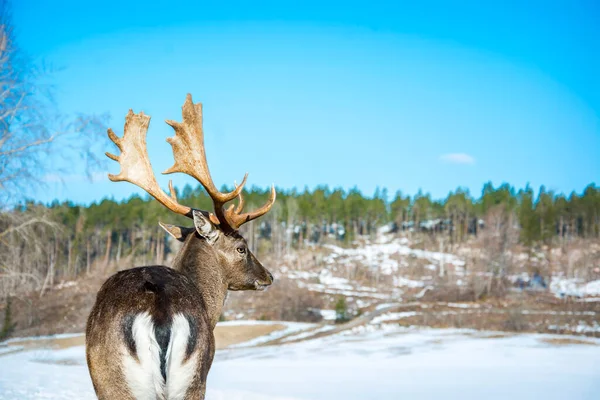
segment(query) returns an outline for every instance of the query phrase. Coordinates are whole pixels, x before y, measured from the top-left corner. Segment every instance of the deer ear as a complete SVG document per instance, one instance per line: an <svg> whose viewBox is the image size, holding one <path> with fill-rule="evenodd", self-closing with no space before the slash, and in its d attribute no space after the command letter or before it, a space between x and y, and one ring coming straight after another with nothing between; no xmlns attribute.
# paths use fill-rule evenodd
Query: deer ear
<svg viewBox="0 0 600 400"><path fill-rule="evenodd" d="M170 235L174 238L179 241L184 242L189 234L194 232L196 228L190 228L177 226L168 224L164 224L161 222L158 224Z"/></svg>
<svg viewBox="0 0 600 400"><path fill-rule="evenodd" d="M213 224L210 220L211 219L199 210L194 210L192 211L195 228L199 235L207 240L207 242L211 245L215 243L218 237L219 231Z"/></svg>

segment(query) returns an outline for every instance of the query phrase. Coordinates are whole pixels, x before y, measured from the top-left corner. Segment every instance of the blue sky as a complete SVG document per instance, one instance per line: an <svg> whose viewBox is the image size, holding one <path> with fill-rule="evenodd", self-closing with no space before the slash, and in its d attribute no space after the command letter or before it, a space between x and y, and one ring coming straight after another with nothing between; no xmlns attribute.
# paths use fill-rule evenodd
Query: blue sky
<svg viewBox="0 0 600 400"><path fill-rule="evenodd" d="M62 69L54 75L59 107L65 112L110 112L110 126L120 135L128 108L153 116L148 136L149 152L156 174L172 165L172 151L164 139L173 134L163 119L180 119L180 108L188 92L204 104L205 141L212 174L217 185L238 180L249 171L249 185L312 188L319 184L349 188L355 186L370 195L378 185L414 195L420 188L438 198L461 185L478 197L484 182L542 185L559 192L581 191L590 182L600 183L600 23L600 8L595 1L515 2L456 2L311 2L181 2L104 1L94 5L79 1L18 0L15 5L15 23L21 47L39 59ZM119 199L138 191L130 183L111 183L101 173L93 183L83 180L80 166L59 185L51 175L48 189L32 195L38 200L67 199L87 203L109 195ZM183 176L171 176L178 187L192 180ZM116 173L119 167L111 161L106 172ZM169 178L161 177L158 181L165 186ZM101 150L113 150L107 141Z"/></svg>

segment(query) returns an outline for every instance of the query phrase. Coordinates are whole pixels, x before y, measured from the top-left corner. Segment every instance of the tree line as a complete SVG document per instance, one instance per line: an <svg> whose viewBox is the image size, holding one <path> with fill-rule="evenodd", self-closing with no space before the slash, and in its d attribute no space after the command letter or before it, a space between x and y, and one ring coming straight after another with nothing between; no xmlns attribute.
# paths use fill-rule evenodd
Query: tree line
<svg viewBox="0 0 600 400"><path fill-rule="evenodd" d="M259 252L267 251L279 258L294 248L329 240L349 243L358 237L375 234L377 229L387 225L389 230L402 230L443 236L446 243L457 244L477 235L482 229L516 233L521 244L530 247L579 238L600 238L600 187L590 183L580 194L556 194L541 187L536 196L531 186L518 190L506 183L496 187L487 182L479 198L474 198L466 189L458 188L443 199L433 199L420 191L412 197L398 191L390 200L386 189L377 189L373 196L366 196L355 188L348 190L319 186L312 190L278 189L278 198L272 210L264 217L243 226L243 232L253 250ZM87 205L55 201L47 205L28 201L8 212L12 217L1 220L0 252L6 253L0 278L13 278L5 291L29 281L29 286L44 289L63 279L71 279L81 274L105 270L116 262L123 266L163 262L178 246L158 225L158 221L189 226L190 221L169 211L149 196L133 195L122 201L107 199ZM187 186L177 191L179 202L199 209L212 210L212 202L201 186ZM269 191L254 187L244 192L247 210L265 203ZM11 230L11 221L32 221L16 230ZM223 186L223 191L232 189Z"/></svg>
<svg viewBox="0 0 600 400"><path fill-rule="evenodd" d="M347 238L372 234L376 228L390 222L397 224L399 229L410 227L418 232L430 230L424 221L439 220L440 230L452 231L456 241L464 240L469 233L476 234L478 230L468 229L474 219L483 220L490 211L501 209L514 213L520 229L520 239L526 246L537 242L550 243L554 238L566 236L600 237L600 187L590 183L580 194L574 192L567 196L549 191L542 185L536 197L531 186L518 190L506 183L495 188L491 183L486 183L479 198L473 198L467 190L460 188L449 193L446 198L435 200L420 191L413 197L404 194L399 190L389 202L386 189L377 189L372 197L366 196L356 188L346 191L339 188L331 189L327 186L319 186L313 190L306 188L302 191L277 189L278 197L274 208L264 220L267 224L280 223L292 228L299 224L305 226L328 227L335 223L343 227ZM49 211L54 221L74 232L91 234L108 231L127 234L131 229L152 230L156 228L158 220L188 225L188 219L172 213L148 196L142 197L133 195L127 199L120 201L106 199L88 206L77 205L72 202L54 202L45 206L34 202L26 202L19 211L25 211L41 207ZM180 202L198 209L212 210L212 202L200 185L194 188L187 184L182 191L177 191ZM263 204L268 196L268 191L254 187L243 192L247 210ZM226 186L221 190L232 190Z"/></svg>

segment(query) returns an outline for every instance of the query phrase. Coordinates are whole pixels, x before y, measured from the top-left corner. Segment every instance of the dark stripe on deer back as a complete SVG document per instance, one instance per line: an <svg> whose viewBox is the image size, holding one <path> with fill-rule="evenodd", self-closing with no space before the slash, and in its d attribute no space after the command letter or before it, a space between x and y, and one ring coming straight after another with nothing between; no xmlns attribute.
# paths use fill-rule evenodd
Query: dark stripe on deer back
<svg viewBox="0 0 600 400"><path fill-rule="evenodd" d="M126 314L122 320L121 325L125 343L129 352L132 357L138 360L135 341L132 330L134 321L135 321L136 314Z"/></svg>
<svg viewBox="0 0 600 400"><path fill-rule="evenodd" d="M186 349L186 353L185 355L184 362L190 358L196 347L198 342L199 329L197 320L193 316L189 314L184 314L188 322L190 332Z"/></svg>
<svg viewBox="0 0 600 400"><path fill-rule="evenodd" d="M158 344L160 348L160 368L162 377L166 382L166 355L169 342L171 334L171 324L170 322L167 324L155 324L155 336Z"/></svg>
<svg viewBox="0 0 600 400"><path fill-rule="evenodd" d="M152 293L154 296L154 303L151 311L154 328L154 334L160 349L160 369L162 377L166 382L166 354L171 335L172 321L172 317L170 308L171 304L171 299L166 287L169 277L162 269L147 268L141 273L144 279L144 283L143 287L146 293Z"/></svg>

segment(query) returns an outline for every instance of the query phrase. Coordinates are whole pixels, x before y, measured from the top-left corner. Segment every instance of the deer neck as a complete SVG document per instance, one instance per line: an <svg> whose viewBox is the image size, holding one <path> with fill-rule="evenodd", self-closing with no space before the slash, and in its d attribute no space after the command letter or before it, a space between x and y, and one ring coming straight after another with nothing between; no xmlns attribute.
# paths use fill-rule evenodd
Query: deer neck
<svg viewBox="0 0 600 400"><path fill-rule="evenodd" d="M192 234L187 238L178 254L173 262L173 269L178 270L190 278L198 288L205 305L211 327L214 329L218 321L221 314L227 294L227 282L225 276L220 267L220 263L218 258L211 246L204 241L196 237Z"/></svg>

